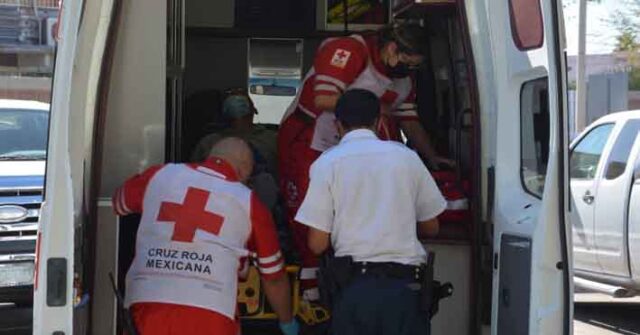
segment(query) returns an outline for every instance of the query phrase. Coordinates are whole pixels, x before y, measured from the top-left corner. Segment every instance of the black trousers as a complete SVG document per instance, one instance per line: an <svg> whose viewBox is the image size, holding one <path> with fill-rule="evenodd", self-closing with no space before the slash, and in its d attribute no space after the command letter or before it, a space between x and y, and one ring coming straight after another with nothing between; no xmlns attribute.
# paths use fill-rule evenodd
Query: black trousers
<svg viewBox="0 0 640 335"><path fill-rule="evenodd" d="M333 306L331 324L331 335L430 335L430 321L427 315L420 310L420 295L419 286L411 283L412 281L373 275L359 275L354 278L349 286L344 289Z"/></svg>

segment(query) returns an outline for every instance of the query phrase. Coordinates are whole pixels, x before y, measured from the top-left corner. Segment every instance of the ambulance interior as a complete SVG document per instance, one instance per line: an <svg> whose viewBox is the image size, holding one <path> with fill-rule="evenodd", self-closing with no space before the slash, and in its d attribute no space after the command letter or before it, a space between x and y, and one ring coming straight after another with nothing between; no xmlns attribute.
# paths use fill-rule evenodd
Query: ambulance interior
<svg viewBox="0 0 640 335"><path fill-rule="evenodd" d="M226 89L243 88L248 91L258 111L254 121L275 132L304 75L311 65L318 45L327 37L348 35L377 27L356 22L324 24L331 12L326 10L327 1L319 1L311 6L301 1L239 1L187 0L183 12L177 7L167 6L167 38L165 123L165 153L165 161L188 161L197 143L203 136L221 131L230 125L220 116ZM436 280L452 283L455 289L453 296L442 301L432 324L433 334L471 334L489 326L491 311L491 227L480 220L480 126L474 78L475 74L462 3L450 0L394 6L384 1L390 8L385 14L398 20L410 20L423 23L429 31L429 40L425 41L429 51L425 66L416 75L418 111L422 122L439 154L456 162L456 169L443 169L445 182L439 186L460 191L456 199L467 211L452 220L441 220L440 236L425 242L428 249L436 252L435 273ZM118 281L121 289L126 270L133 254L137 217L121 218L118 233ZM250 287L241 293L240 303L252 300L252 307L240 306L247 322L273 317L260 294ZM290 252L284 220L278 212L273 214L281 231L283 248ZM119 39L127 39L127 29L122 29ZM125 14L124 25L133 20ZM114 146L105 145L105 154ZM94 320L94 328L101 322Z"/></svg>

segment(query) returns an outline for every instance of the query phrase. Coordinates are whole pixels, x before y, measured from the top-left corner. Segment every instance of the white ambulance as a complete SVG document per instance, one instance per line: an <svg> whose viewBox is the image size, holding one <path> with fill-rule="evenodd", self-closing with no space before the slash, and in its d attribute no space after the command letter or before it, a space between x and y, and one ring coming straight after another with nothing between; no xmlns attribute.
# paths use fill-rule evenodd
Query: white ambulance
<svg viewBox="0 0 640 335"><path fill-rule="evenodd" d="M428 64L418 73L416 90L419 113L439 152L456 160L457 169L452 182L462 188L465 219L444 223L440 237L424 241L427 248L437 252L435 278L455 285L455 294L441 303L439 313L433 318L433 334L543 334L572 334L572 271L568 197L568 154L565 43L561 1L551 0L442 0L318 1L180 0L64 0L62 8L53 92L45 197L38 236L34 313L34 334L117 334L116 302L110 287L109 272L121 279L133 245L135 218L116 218L109 202L114 189L128 177L153 164L186 160L200 135L219 131L221 127L205 127L214 120L221 92L228 87L247 87L257 104L260 123L276 124L294 95L301 75L310 67L316 48L323 39L377 27L384 22L409 20L421 23L430 31ZM360 11L342 11L349 19L341 21L340 3L362 3L377 7L377 15L359 19ZM198 108L189 102L203 98Z"/></svg>

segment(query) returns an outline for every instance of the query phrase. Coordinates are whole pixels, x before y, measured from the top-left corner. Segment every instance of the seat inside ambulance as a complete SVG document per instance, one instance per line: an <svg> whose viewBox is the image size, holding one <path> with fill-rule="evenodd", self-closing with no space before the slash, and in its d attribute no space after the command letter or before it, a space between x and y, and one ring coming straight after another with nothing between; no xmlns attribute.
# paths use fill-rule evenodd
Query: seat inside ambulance
<svg viewBox="0 0 640 335"><path fill-rule="evenodd" d="M311 66L318 46L326 38L370 31L381 26L360 23L357 12L349 14L348 24L344 24L342 7L347 1L322 0L317 2L290 0L265 1L255 0L220 1L190 0L186 2L185 55L184 71L178 76L182 84L173 89L168 84L167 97L181 102L175 111L169 110L179 122L179 135L173 139L180 149L175 161L188 161L196 145L203 137L222 131L231 125L222 115L222 105L228 88L245 88L259 112L253 121L275 131L287 108L292 102L305 74ZM489 280L481 280L480 256L473 254L483 244L491 245L491 239L476 220L479 178L478 168L479 150L473 66L462 9L455 1L435 1L429 5L408 6L394 20L410 20L422 23L430 33L425 43L429 51L425 64L415 76L417 101L420 119L439 155L455 160L456 168L432 167L431 172L449 203L448 209L440 219L441 227L439 236L425 242L438 252L437 262L446 262L448 254L456 260L448 266L465 268L455 286L457 296L442 309L441 314L449 313L445 320L455 320L461 317L474 321L476 308L471 305L481 295L490 297L491 271L489 264ZM252 301L253 307L241 306L240 310L246 319L267 319L275 317L259 292L259 280L256 285L240 295ZM282 206L274 206L273 212L288 263L295 265L297 257L290 243ZM391 0L349 0L349 10L356 4L373 6L380 3L388 7L383 16L385 23L391 19ZM119 269L126 270L134 250L121 247ZM120 231L120 246L133 244L134 224L129 231ZM453 281L451 270L436 270L442 281ZM478 317L488 322L490 311ZM453 307L454 302L467 305Z"/></svg>

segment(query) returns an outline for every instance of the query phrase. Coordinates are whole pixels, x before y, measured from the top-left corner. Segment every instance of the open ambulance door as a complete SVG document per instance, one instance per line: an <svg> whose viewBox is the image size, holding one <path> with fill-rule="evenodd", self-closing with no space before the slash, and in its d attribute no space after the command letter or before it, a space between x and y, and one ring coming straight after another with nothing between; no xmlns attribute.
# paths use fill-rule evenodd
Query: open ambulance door
<svg viewBox="0 0 640 335"><path fill-rule="evenodd" d="M86 204L91 166L92 146L95 142L94 123L98 108L103 105L99 87L107 84L102 75L108 67L107 58L103 57L109 37L113 35L113 18L118 0L109 0L90 2L79 0L63 0L61 5L54 77L53 81L45 188L45 197L41 211L36 249L36 271L34 289L33 320L33 334L74 335L74 325L78 327L78 319L74 318L75 304L80 302L75 291L74 279L81 267L85 266L77 251L83 247L82 229L86 229L90 210ZM81 326L75 333L86 333Z"/></svg>
<svg viewBox="0 0 640 335"><path fill-rule="evenodd" d="M486 0L489 34L491 42L495 85L495 174L493 212L494 232L492 334L505 335L534 334L570 334L572 309L571 266L569 251L569 226L564 217L568 191L567 174L566 100L564 44L561 0Z"/></svg>
<svg viewBox="0 0 640 335"><path fill-rule="evenodd" d="M69 112L73 62L75 58L77 31L81 14L81 1L69 0L62 3L59 24L58 43L53 81L48 148L48 157L46 166L45 193L39 223L39 228L36 249L36 271L34 287L33 322L33 334L72 334L73 314L73 300L72 302L74 263L74 223L73 196L70 167L69 144Z"/></svg>

